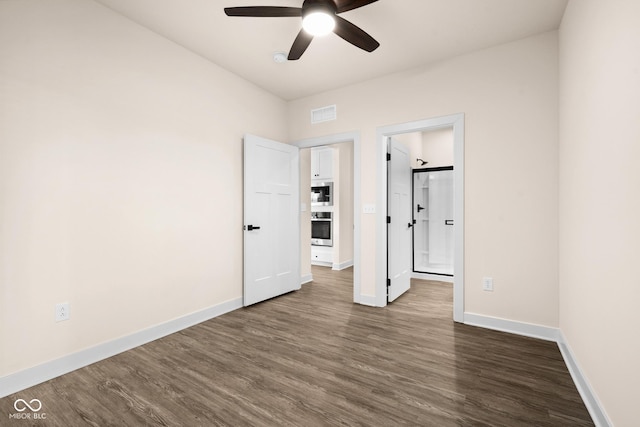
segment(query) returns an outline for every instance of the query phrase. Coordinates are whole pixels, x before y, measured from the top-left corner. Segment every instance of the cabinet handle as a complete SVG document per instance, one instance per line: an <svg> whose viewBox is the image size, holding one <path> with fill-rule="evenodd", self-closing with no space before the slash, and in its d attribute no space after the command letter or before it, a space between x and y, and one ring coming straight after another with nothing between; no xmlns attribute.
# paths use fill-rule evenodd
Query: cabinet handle
<svg viewBox="0 0 640 427"><path fill-rule="evenodd" d="M445 220L445 225L454 225L454 220Z"/></svg>
<svg viewBox="0 0 640 427"><path fill-rule="evenodd" d="M248 225L247 228L248 231L258 230L262 227L258 226Z"/></svg>

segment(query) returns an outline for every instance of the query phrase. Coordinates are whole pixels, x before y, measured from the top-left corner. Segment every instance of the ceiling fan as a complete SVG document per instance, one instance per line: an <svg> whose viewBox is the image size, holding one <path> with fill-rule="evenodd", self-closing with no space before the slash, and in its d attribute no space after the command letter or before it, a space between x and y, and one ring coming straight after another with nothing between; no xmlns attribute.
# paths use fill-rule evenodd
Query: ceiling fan
<svg viewBox="0 0 640 427"><path fill-rule="evenodd" d="M341 17L337 15L375 2L378 0L304 0L301 8L295 7L264 6L230 7L224 9L227 16L256 17L301 17L303 29L299 33L294 42L288 55L288 60L298 60L306 50L315 36L320 36L333 32L346 41L370 53L381 45L371 36L355 25Z"/></svg>

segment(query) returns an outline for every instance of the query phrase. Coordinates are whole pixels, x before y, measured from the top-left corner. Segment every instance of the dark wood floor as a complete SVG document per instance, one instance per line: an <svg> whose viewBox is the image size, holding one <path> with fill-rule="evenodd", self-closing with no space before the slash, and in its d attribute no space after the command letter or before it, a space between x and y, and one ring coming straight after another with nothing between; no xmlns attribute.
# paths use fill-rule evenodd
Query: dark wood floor
<svg viewBox="0 0 640 427"><path fill-rule="evenodd" d="M128 426L151 425L190 426L319 426L323 425L366 426L551 426L593 425L554 343L456 324L452 320L452 286L436 282L414 281L411 291L383 310L352 304L352 271L335 272L322 268L313 268L314 284L305 285L301 291L233 312L0 400L0 425L75 426ZM10 420L7 415L14 412L13 403L18 399L41 399L47 420Z"/></svg>

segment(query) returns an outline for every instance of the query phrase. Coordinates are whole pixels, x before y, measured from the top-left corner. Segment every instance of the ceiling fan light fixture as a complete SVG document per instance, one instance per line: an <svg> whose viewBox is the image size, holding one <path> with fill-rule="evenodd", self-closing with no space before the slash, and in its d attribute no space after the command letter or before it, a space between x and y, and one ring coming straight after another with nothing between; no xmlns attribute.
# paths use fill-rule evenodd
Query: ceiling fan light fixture
<svg viewBox="0 0 640 427"><path fill-rule="evenodd" d="M322 11L308 13L303 19L302 24L304 30L308 33L314 36L323 36L332 32L335 27L335 20L333 16L326 12Z"/></svg>
<svg viewBox="0 0 640 427"><path fill-rule="evenodd" d="M341 17L340 13L366 6L379 0L297 0L302 2L302 7L264 6L253 6L229 7L224 9L226 16L259 17L291 17L302 18L302 29L300 29L290 49L286 59L290 61L298 60L310 45L315 36L321 36L332 32L347 42L367 52L374 52L380 45L374 38L357 26ZM273 60L283 60L280 56Z"/></svg>

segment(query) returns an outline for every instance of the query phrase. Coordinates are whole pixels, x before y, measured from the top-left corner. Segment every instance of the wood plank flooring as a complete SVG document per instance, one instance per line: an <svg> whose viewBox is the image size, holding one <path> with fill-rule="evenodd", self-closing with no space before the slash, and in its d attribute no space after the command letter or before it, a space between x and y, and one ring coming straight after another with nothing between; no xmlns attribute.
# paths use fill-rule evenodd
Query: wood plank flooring
<svg viewBox="0 0 640 427"><path fill-rule="evenodd" d="M593 424L554 343L461 325L452 321L452 286L438 282L414 281L410 292L383 310L352 304L352 270L337 272L314 266L314 282L293 293L225 315L0 400L0 425L23 426L289 426L588 426ZM15 400L40 398L46 420L9 420Z"/></svg>

